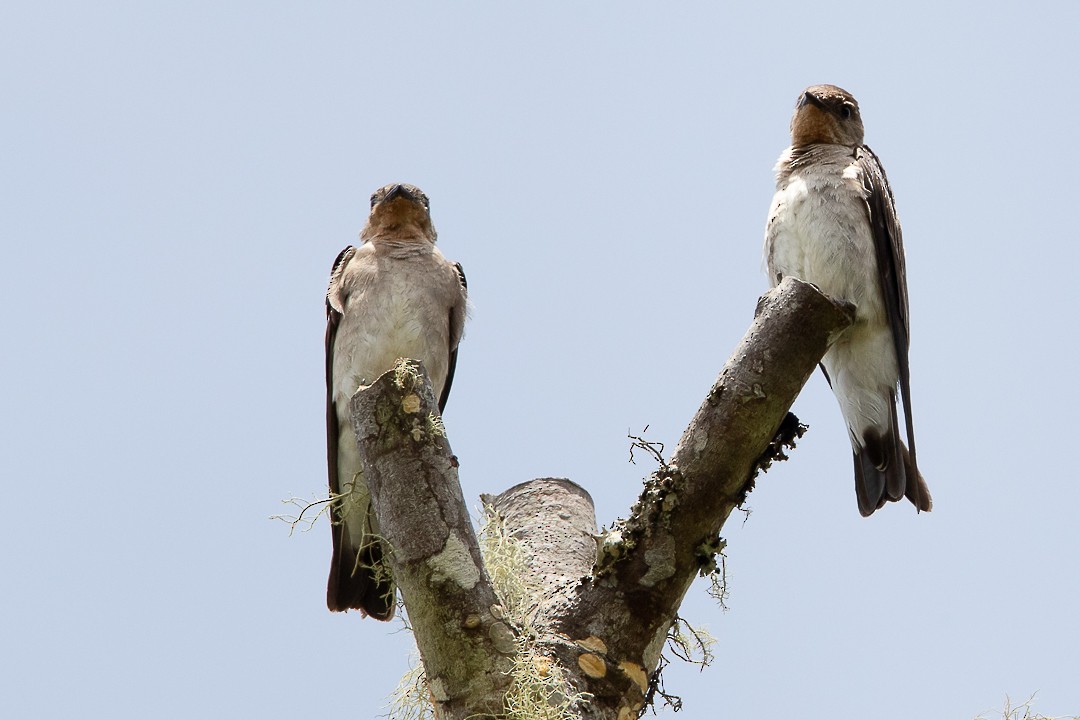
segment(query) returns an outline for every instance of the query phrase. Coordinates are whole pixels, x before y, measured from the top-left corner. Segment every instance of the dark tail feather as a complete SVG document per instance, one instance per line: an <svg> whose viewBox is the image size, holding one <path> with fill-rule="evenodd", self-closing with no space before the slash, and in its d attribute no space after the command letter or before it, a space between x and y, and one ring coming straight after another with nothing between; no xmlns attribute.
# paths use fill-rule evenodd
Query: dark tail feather
<svg viewBox="0 0 1080 720"><path fill-rule="evenodd" d="M903 445L901 440L894 392L891 404L892 412L888 438L884 439L884 463L878 465L886 473L886 492L889 500L896 501L904 496L906 484L906 469L908 464L904 462L901 452Z"/></svg>
<svg viewBox="0 0 1080 720"><path fill-rule="evenodd" d="M864 516L869 516L887 501L894 501L903 497L905 485L905 471L899 448L901 443L894 430L883 436L873 429L867 429L863 434L863 446L855 450L854 464L855 468L857 498L860 512Z"/></svg>
<svg viewBox="0 0 1080 720"><path fill-rule="evenodd" d="M897 501L906 496L919 511L931 511L932 502L928 486L919 472L909 451L898 438L883 442L874 432L868 431L864 437L865 446L854 453L854 462L858 508L864 517L870 515L889 501Z"/></svg>
<svg viewBox="0 0 1080 720"><path fill-rule="evenodd" d="M901 442L900 447L902 458L905 468L908 481L905 490L905 495L915 506L919 511L928 512L932 510L932 497L924 479L916 466L914 458L907 448Z"/></svg>
<svg viewBox="0 0 1080 720"><path fill-rule="evenodd" d="M369 536L370 543L357 552L349 541L343 524L334 525L334 546L327 591L327 604L329 609L336 612L357 609L378 620L390 620L394 614L396 597L394 583L389 574L389 567L383 561L381 543Z"/></svg>
<svg viewBox="0 0 1080 720"><path fill-rule="evenodd" d="M865 517L869 516L886 502L886 475L876 467L868 452L864 448L855 452L854 457L855 483L858 506L861 515Z"/></svg>

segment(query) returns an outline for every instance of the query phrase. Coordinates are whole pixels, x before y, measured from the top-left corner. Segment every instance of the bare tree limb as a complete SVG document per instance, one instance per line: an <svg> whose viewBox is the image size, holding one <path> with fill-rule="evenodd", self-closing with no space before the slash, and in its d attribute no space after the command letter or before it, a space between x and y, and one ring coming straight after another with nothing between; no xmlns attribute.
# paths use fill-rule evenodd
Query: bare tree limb
<svg viewBox="0 0 1080 720"><path fill-rule="evenodd" d="M426 671L427 682L440 718L462 718L502 714L502 696L510 682L509 671L516 646L513 632L501 618L501 611L484 567L458 479L456 459L444 434L434 394L421 362L402 359L395 369L352 397L351 413L363 461L363 477L369 489L394 576L406 607Z"/></svg>
<svg viewBox="0 0 1080 720"><path fill-rule="evenodd" d="M580 585L576 601L553 624L552 631L571 638L599 637L607 651L599 655L607 671L602 674L583 672L576 678L593 697L592 711L595 717L612 718L634 717L642 710L647 687L642 678L659 664L660 653L683 596L699 572L714 568L714 555L723 545L718 533L732 510L742 502L759 460L776 435L790 407L832 340L852 322L852 313L803 282L789 278L759 301L757 316L684 433L669 463L654 473L628 519L605 536L593 577ZM561 648L560 661L573 668L573 651Z"/></svg>

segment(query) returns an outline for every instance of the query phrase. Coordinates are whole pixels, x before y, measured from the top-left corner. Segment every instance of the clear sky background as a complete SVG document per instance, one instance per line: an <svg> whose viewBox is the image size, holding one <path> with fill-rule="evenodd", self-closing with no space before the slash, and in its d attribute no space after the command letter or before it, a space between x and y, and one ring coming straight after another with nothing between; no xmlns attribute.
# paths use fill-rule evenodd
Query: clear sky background
<svg viewBox="0 0 1080 720"><path fill-rule="evenodd" d="M0 689L6 718L377 717L408 662L409 639L399 628L325 610L331 535L325 523L289 538L281 499L325 493L323 298L332 259L362 228L372 190L390 181L414 182L427 192L444 254L465 264L474 306L445 420L468 501L536 476L568 476L592 492L601 524L626 514L651 466L628 464L628 430L673 446L747 326L766 283L760 253L776 158L786 145L790 112L805 85L834 82L859 98L870 144L885 162L904 225L911 301L913 402L920 459L936 508L920 517L904 502L863 520L857 512L848 439L823 377L815 374L793 409L812 428L788 461L759 481L748 519L729 522L730 611L722 612L697 583L681 613L718 637L715 665L703 672L671 665L666 687L686 701L680 717L967 718L1038 691L1038 711L1080 715L1080 490L1076 469L1077 341L1078 3L864 3L618 4L187 2L103 2L6 2L0 9L0 317L4 333L0 464L5 502L0 555Z"/></svg>

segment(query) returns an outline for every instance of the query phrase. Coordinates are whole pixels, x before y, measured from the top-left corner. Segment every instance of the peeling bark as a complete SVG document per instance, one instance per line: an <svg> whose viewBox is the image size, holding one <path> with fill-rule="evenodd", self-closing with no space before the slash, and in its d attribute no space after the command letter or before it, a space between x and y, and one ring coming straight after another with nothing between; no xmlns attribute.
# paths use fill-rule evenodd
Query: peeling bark
<svg viewBox="0 0 1080 720"><path fill-rule="evenodd" d="M652 474L629 517L598 538L592 501L584 490L567 480L545 479L526 482L488 500L529 553L528 572L538 579L534 628L538 651L558 660L575 692L589 692L592 701L575 709L580 718L635 718L643 709L651 677L682 598L698 574L711 568L721 543L718 533L732 510L744 500L760 462L780 429L789 408L832 340L852 322L853 313L803 282L788 278L759 301L757 316L684 433L669 462ZM441 718L499 712L500 669L506 668L515 630L490 611L496 601L480 557L457 480L456 464L444 437L430 429L434 400L425 378L403 388L385 376L354 398L353 417L377 516L392 553L391 564L415 630L429 679L435 681ZM419 409L402 402L411 393L420 395Z"/></svg>

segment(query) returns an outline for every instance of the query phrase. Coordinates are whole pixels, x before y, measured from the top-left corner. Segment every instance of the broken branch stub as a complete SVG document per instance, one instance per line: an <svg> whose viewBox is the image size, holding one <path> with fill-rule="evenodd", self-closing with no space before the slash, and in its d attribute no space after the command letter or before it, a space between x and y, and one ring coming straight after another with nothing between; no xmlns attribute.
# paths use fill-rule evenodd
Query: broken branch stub
<svg viewBox="0 0 1080 720"><path fill-rule="evenodd" d="M597 529L592 498L585 489L569 480L560 478L541 478L518 484L496 496L483 496L484 504L496 513L506 529L526 550L526 563L534 585L538 590L534 605L538 613L537 623L542 625L570 602L574 588L582 579L590 575L595 560Z"/></svg>

